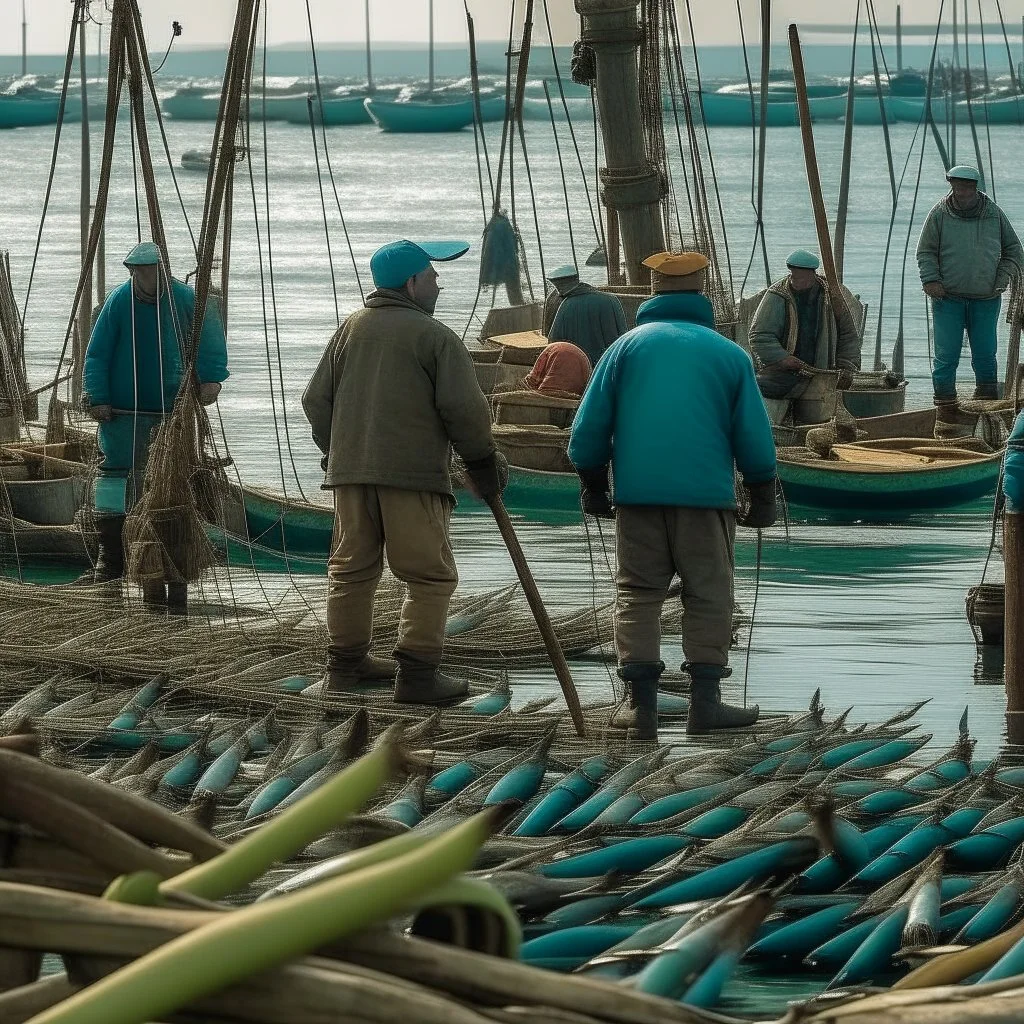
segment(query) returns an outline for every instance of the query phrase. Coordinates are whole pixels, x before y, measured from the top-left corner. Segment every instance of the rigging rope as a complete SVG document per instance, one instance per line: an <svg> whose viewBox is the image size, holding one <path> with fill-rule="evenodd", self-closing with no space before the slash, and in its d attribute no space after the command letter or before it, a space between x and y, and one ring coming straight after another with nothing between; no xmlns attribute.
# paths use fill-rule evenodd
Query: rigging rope
<svg viewBox="0 0 1024 1024"><path fill-rule="evenodd" d="M320 168L319 151L314 120L312 97L307 96L307 111L309 124L311 132L323 221L330 274L331 278L332 293L337 325L340 327L341 321L336 279L334 267L326 205Z"/></svg>

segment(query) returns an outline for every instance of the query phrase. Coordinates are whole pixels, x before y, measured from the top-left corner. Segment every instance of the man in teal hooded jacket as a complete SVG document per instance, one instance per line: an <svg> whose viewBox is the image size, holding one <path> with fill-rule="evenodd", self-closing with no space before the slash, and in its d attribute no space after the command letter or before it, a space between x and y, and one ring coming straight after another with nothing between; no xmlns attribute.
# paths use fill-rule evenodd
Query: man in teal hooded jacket
<svg viewBox="0 0 1024 1024"><path fill-rule="evenodd" d="M123 533L126 515L141 495L153 429L171 412L182 382L184 367L182 352L192 329L195 294L191 287L168 276L157 244L145 241L134 247L124 261L131 278L110 292L96 320L86 352L83 373L83 405L99 425L96 433L103 458L97 488L96 524L99 537L99 555L92 579L96 584L122 578L124 571ZM228 374L225 334L215 304L211 300L204 318L195 366L202 404L214 403ZM171 611L184 611L185 584L146 585L143 596L148 604L168 603Z"/></svg>
<svg viewBox="0 0 1024 1024"><path fill-rule="evenodd" d="M617 554L615 635L620 677L627 685L628 699L612 718L612 725L628 729L641 741L657 737L657 685L662 671L660 625L662 608L674 575L681 577L683 609L683 647L692 684L687 732L752 725L759 710L733 708L721 702L720 679L726 676L733 618L734 537L736 522L735 469L741 473L751 507L739 523L762 528L775 522L776 459L772 431L748 354L715 331L713 310L703 291L708 260L700 253L658 254L648 258L655 296L639 307L636 327L615 342L598 363L574 421L568 453L582 480L584 513L611 516L608 469L611 462L614 485Z"/></svg>
<svg viewBox="0 0 1024 1024"><path fill-rule="evenodd" d="M917 257L923 289L931 300L934 328L933 392L940 419L957 402L956 379L965 331L969 342L976 386L975 399L998 399L997 332L1002 294L1024 266L1024 249L1005 214L988 196L978 190L980 175L975 168L963 165L952 168L946 175L951 190L927 215L918 244Z"/></svg>

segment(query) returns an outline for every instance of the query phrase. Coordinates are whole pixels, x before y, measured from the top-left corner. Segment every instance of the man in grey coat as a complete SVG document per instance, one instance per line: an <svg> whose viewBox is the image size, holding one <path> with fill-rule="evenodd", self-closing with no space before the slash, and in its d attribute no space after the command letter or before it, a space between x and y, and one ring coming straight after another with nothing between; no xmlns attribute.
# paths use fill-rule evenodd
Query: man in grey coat
<svg viewBox="0 0 1024 1024"><path fill-rule="evenodd" d="M947 172L951 192L931 209L923 226L916 254L923 288L931 300L934 328L933 392L935 405L940 409L957 405L956 378L965 330L968 336L976 385L975 399L998 399L997 330L1002 294L1024 266L1024 249L1003 211L986 195L978 190L980 175L976 168L960 165Z"/></svg>
<svg viewBox="0 0 1024 1024"><path fill-rule="evenodd" d="M460 242L414 243L403 239L384 246L373 255L370 265L376 289L334 334L304 394L303 405L315 442L324 454L325 486L334 491L335 531L328 567L327 624L330 644L325 686L338 691L368 679L394 676L395 665L369 658L375 593L382 574L384 554L394 575L409 586L399 625L395 698L398 703L446 704L465 696L469 684L439 671L449 602L459 580L448 534L454 499L449 470L452 447L463 460L475 492L484 499L500 493L502 487L492 435L490 407L478 384L471 357L458 336L432 316L440 290L431 260L452 260L464 254L470 246Z"/></svg>
<svg viewBox="0 0 1024 1024"><path fill-rule="evenodd" d="M811 378L805 371L809 369L859 371L861 360L861 341L857 327L845 302L834 304L826 282L817 272L820 262L816 255L805 250L795 250L787 259L788 277L769 287L756 311L749 332L750 345L758 368L758 383L764 397L775 399L800 399Z"/></svg>
<svg viewBox="0 0 1024 1024"><path fill-rule="evenodd" d="M627 330L625 315L618 297L580 281L576 267L567 265L553 272L550 279L561 299L547 335L550 341L567 341L579 347L588 357L592 366L596 365L604 351Z"/></svg>

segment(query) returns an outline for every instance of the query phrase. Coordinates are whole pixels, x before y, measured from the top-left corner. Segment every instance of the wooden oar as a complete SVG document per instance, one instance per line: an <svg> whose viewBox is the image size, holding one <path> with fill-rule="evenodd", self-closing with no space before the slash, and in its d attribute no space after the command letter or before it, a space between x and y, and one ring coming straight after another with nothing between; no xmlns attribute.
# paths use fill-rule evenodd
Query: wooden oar
<svg viewBox="0 0 1024 1024"><path fill-rule="evenodd" d="M548 614L509 516L499 495L485 499L492 512L513 563L559 682L577 735L582 738L586 735L585 724L579 699L569 667L554 631Z"/></svg>

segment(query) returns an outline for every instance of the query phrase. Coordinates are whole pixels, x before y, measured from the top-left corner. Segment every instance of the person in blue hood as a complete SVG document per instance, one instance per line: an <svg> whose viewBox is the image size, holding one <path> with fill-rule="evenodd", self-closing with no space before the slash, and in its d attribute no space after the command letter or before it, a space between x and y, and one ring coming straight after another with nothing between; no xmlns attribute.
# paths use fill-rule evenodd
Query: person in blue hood
<svg viewBox="0 0 1024 1024"><path fill-rule="evenodd" d="M719 681L726 676L733 618L734 539L737 516L735 469L742 475L748 509L739 519L741 526L766 527L775 523L776 459L772 431L748 354L715 330L712 306L703 294L708 260L700 253L658 253L644 262L652 271L653 297L639 307L636 326L614 343L597 364L574 421L568 453L581 478L584 513L616 517L617 564L614 624L619 674L628 693L611 722L639 740L657 739L657 684L662 672L660 623L663 605L676 574L682 582L683 647L692 684L687 731L693 733L754 724L759 708L741 709L722 704ZM609 463L614 483L614 513L609 486Z"/></svg>
<svg viewBox="0 0 1024 1024"><path fill-rule="evenodd" d="M153 429L171 412L181 385L185 363L182 353L192 329L195 294L190 286L168 276L158 245L146 241L134 247L124 261L131 278L110 292L96 319L86 352L83 371L83 406L98 423L97 438L103 459L97 484L96 521L100 551L91 582L102 583L120 579L124 573L123 534L126 516L141 495ZM208 405L215 401L228 374L225 336L218 312L211 299L204 318L195 366L201 403ZM144 599L149 606L167 604L170 611L182 613L187 599L186 584L152 583L143 588Z"/></svg>

